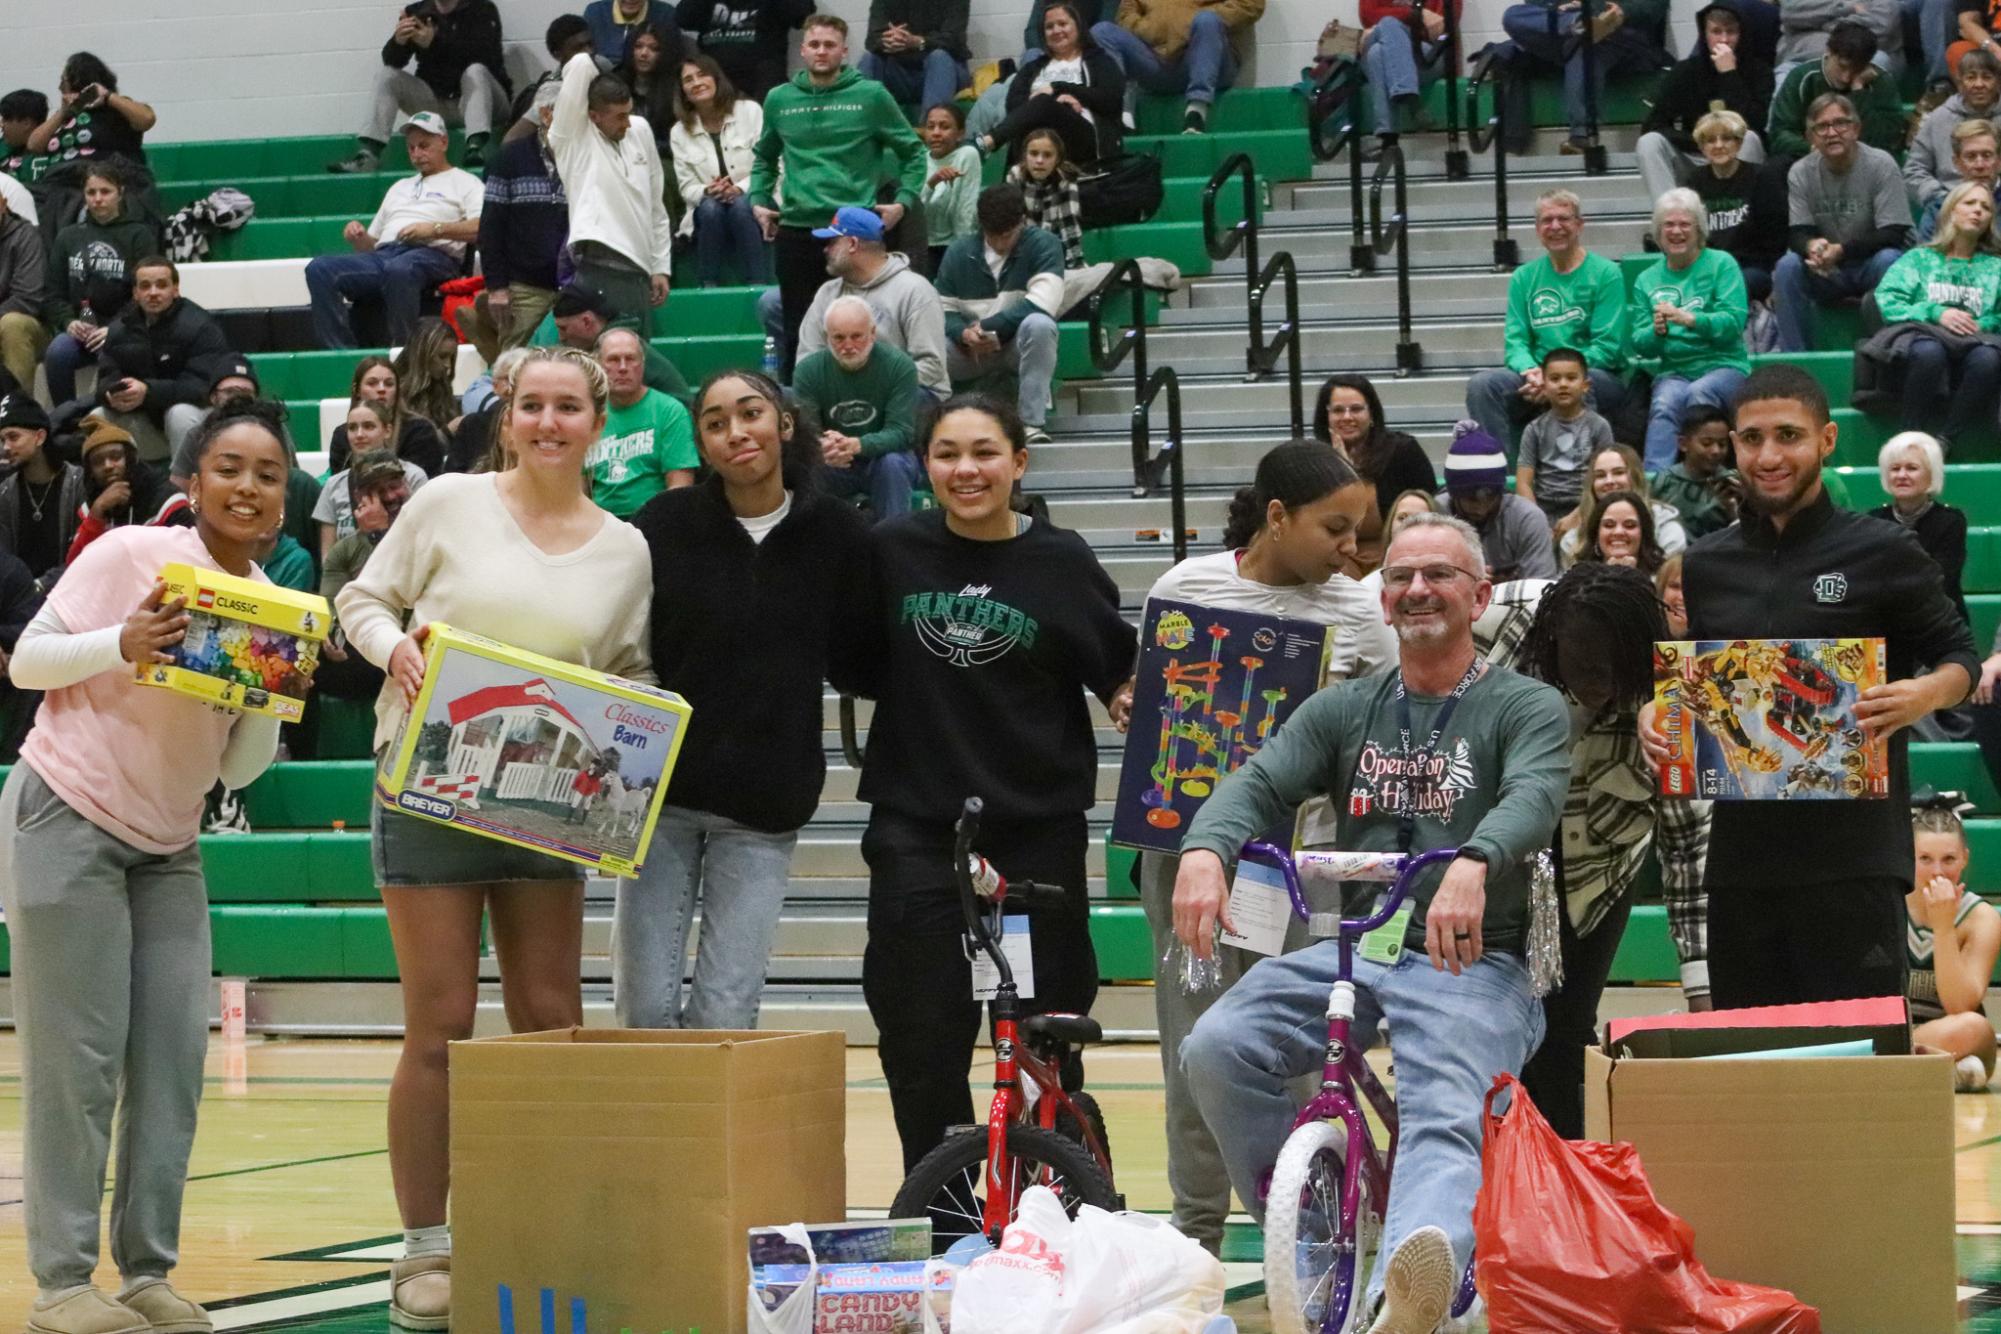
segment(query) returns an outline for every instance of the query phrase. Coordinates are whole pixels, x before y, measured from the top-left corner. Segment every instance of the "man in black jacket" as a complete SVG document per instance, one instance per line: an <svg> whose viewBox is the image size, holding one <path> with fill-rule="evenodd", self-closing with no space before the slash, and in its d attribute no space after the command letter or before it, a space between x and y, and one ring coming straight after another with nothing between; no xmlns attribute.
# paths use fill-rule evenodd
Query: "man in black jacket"
<svg viewBox="0 0 2001 1334"><path fill-rule="evenodd" d="M168 258L151 256L135 263L133 300L110 326L100 355L98 390L102 416L132 434L143 460L160 461L171 458L205 415L208 375L205 359L228 355L229 349L223 330L205 310L180 296L178 269Z"/></svg>
<svg viewBox="0 0 2001 1334"><path fill-rule="evenodd" d="M341 173L374 172L398 116L430 110L467 129L463 165L470 170L483 165L486 146L498 117L508 112L511 94L503 57L501 18L493 0L418 0L403 9L389 40L385 43L374 86L372 114L367 127L358 137L358 151L327 168ZM405 69L414 56L417 65L414 75Z"/></svg>
<svg viewBox="0 0 2001 1334"><path fill-rule="evenodd" d="M1773 67L1743 49L1743 22L1738 0L1714 0L1696 14L1699 38L1690 54L1670 68L1643 123L1636 153L1648 202L1686 181L1685 163L1702 163L1694 135L1698 121L1719 108L1737 113L1752 127L1765 125L1774 88ZM1756 130L1748 132L1738 152L1743 161L1754 164L1764 160L1765 150Z"/></svg>
<svg viewBox="0 0 2001 1334"><path fill-rule="evenodd" d="M916 100L920 110L953 101L970 80L966 38L970 0L872 0L863 54L857 64L863 76L881 81L901 103Z"/></svg>
<svg viewBox="0 0 2001 1334"><path fill-rule="evenodd" d="M1890 790L1886 800L1853 800L1834 810L1812 801L1717 801L1705 873L1712 992L1716 1009L1905 994L1905 898L1913 882L1906 728L1932 711L1956 706L1968 696L1979 673L1969 630L1945 593L1940 569L1912 535L1891 522L1833 507L1820 474L1838 438L1823 388L1806 372L1784 364L1757 369L1735 396L1733 445L1747 494L1741 522L1698 541L1685 556L1684 583L1690 639L1884 637L1890 682L1863 690L1854 716L1873 736L1890 738ZM1641 713L1641 740L1657 765L1667 754L1650 705Z"/></svg>

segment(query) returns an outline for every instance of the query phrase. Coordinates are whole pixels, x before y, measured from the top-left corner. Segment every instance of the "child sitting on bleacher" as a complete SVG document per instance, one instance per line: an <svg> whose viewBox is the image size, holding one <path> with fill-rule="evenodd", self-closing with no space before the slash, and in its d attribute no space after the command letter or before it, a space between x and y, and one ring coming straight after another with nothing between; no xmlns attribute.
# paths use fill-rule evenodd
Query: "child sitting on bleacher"
<svg viewBox="0 0 2001 1334"><path fill-rule="evenodd" d="M1585 475L1593 453L1612 444L1614 436L1607 421L1584 405L1589 387L1588 366L1582 354L1571 348L1555 348L1544 357L1542 364L1547 408L1522 431L1515 491L1538 504L1553 525L1575 511L1583 495Z"/></svg>
<svg viewBox="0 0 2001 1334"><path fill-rule="evenodd" d="M947 247L958 237L977 233L976 204L982 181L981 156L977 148L964 143L965 113L956 103L942 103L927 110L920 134L929 150L926 181L921 196L931 255L931 271L935 273Z"/></svg>
<svg viewBox="0 0 2001 1334"><path fill-rule="evenodd" d="M1062 242L1066 272L1084 267L1080 195L1074 166L1069 162L1060 136L1051 128L1031 131L1022 141L1022 159L1009 171L1007 179L1021 185L1029 224L1051 232Z"/></svg>
<svg viewBox="0 0 2001 1334"><path fill-rule="evenodd" d="M1955 797L1921 792L1914 795L1913 830L1916 861L1913 889L1906 898L1909 979L1907 987L1915 1043L1948 1053L1956 1059L1955 1086L1961 1092L1985 1091L1996 1061L1996 1034L1982 1007L2001 946L2001 913L1965 888L1968 848Z"/></svg>

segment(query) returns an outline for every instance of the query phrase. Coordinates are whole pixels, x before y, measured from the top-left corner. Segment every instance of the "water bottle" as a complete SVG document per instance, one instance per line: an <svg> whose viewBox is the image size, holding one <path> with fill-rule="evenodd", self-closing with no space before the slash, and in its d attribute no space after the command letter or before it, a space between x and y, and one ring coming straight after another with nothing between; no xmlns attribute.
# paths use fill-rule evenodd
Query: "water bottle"
<svg viewBox="0 0 2001 1334"><path fill-rule="evenodd" d="M778 378L782 364L782 359L777 338L768 334L764 341L761 366L763 373L774 381Z"/></svg>

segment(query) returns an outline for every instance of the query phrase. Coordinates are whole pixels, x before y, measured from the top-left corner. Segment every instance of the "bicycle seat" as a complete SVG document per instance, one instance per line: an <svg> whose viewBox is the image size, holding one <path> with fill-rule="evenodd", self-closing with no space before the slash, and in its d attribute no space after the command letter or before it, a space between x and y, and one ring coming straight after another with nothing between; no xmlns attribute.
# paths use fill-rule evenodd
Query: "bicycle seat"
<svg viewBox="0 0 2001 1334"><path fill-rule="evenodd" d="M1086 1015L1063 1013L1048 1013L1027 1017L1022 1023L1023 1030L1030 1039L1044 1038L1076 1046L1093 1044L1103 1041L1103 1032L1099 1022Z"/></svg>

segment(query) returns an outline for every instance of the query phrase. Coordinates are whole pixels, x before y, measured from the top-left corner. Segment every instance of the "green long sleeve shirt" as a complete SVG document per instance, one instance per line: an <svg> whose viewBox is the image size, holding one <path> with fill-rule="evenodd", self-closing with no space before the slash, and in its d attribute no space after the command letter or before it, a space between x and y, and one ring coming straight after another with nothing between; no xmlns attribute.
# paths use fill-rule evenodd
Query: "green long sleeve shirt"
<svg viewBox="0 0 2001 1334"><path fill-rule="evenodd" d="M1643 271L1634 284L1631 318L1631 344L1635 359L1659 375L1680 375L1692 380L1725 367L1749 374L1750 365L1742 339L1748 316L1748 299L1739 264L1731 254L1705 247L1685 269L1672 269L1665 258ZM1669 323L1664 334L1656 333L1651 313L1658 304L1668 304L1694 314L1693 327Z"/></svg>
<svg viewBox="0 0 2001 1334"><path fill-rule="evenodd" d="M1974 317L1980 332L2001 333L2001 329L2001 255L1980 252L1966 259L1950 258L1928 246L1906 251L1890 268L1876 289L1875 296L1884 321L1891 323L1906 321L1937 323L1947 309L1959 309Z"/></svg>
<svg viewBox="0 0 2001 1334"><path fill-rule="evenodd" d="M1539 366L1547 352L1566 346L1583 353L1590 367L1615 373L1624 369L1627 358L1627 320L1625 286L1618 263L1589 252L1573 271L1561 274L1546 254L1518 269L1510 280L1504 330L1505 365L1518 375Z"/></svg>
<svg viewBox="0 0 2001 1334"><path fill-rule="evenodd" d="M872 458L911 448L914 443L918 379L914 361L899 348L877 340L867 361L858 372L845 369L826 348L803 358L795 369L792 389L801 402L814 410L822 429L836 430L858 440L864 457Z"/></svg>
<svg viewBox="0 0 2001 1334"><path fill-rule="evenodd" d="M1569 780L1570 723L1568 707L1558 690L1507 670L1491 666L1461 697L1435 752L1402 753L1394 671L1326 687L1307 700L1250 762L1223 780L1193 821L1181 851L1202 847L1233 864L1242 846L1316 796L1328 795L1336 813L1338 845L1344 851L1392 851L1397 847L1400 808L1415 811L1414 851L1451 847L1478 849L1488 859L1482 937L1488 949L1518 952L1525 946L1530 857L1548 847L1561 814ZM1412 895L1416 905L1405 939L1422 950L1426 912L1443 874L1442 866L1427 873ZM1428 740L1444 698L1410 695L1413 746Z"/></svg>

